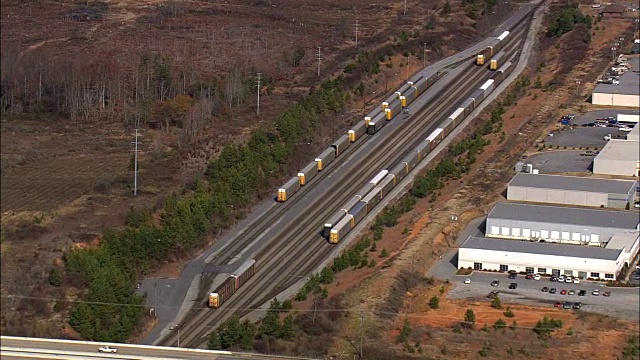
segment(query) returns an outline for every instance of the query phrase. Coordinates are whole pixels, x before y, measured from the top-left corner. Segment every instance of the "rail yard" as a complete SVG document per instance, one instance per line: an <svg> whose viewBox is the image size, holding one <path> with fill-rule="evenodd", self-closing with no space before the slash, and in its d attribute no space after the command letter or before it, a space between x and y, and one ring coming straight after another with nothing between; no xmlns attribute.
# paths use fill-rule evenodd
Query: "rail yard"
<svg viewBox="0 0 640 360"><path fill-rule="evenodd" d="M211 268L203 278L196 304L180 322L182 347L203 347L211 330L233 315L245 315L308 275L337 250L332 243L349 241L348 232L358 222L395 186L469 114L508 74L519 54L534 6L525 6L503 25L499 32L485 41L487 45L480 50L492 47L488 57L496 50L499 58L489 60L489 66L479 66L479 54L475 52L446 68L426 69L410 78L408 83L390 96L388 100L342 136L278 190L277 197L278 205L263 214L247 229L243 229L228 246L221 250L209 264ZM213 283L215 267L232 263L240 268L255 258L255 275L248 277L242 286L233 286L234 291L212 309L206 306L212 288L221 289ZM176 346L180 335L172 332L153 343L157 345ZM413 107L409 115L403 111L410 103ZM259 243L256 249L250 245ZM421 85L425 88L419 95Z"/></svg>

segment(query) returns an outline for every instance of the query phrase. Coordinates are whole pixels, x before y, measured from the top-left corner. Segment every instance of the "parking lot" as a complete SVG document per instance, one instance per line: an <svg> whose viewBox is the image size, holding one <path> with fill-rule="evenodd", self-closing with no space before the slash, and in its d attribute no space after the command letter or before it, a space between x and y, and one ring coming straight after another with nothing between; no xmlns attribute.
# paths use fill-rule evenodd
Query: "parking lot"
<svg viewBox="0 0 640 360"><path fill-rule="evenodd" d="M582 281L578 284L571 284L551 282L547 276L538 281L525 279L524 275L518 275L515 280L508 279L507 274L482 272L475 272L469 276L456 276L451 280L454 286L449 293L449 298L456 299L465 299L469 298L491 300L486 297L492 291L497 290L504 307L511 303L553 307L557 301L580 302L582 303L581 310L609 315L624 319L638 319L640 315L640 288L608 288L601 282ZM555 294L541 291L544 286L557 289ZM574 290L576 295L561 295L561 290ZM490 285L493 280L497 280L501 283L496 288ZM599 289L600 296L592 296L592 290ZM586 296L577 296L579 290L586 290ZM518 287L514 289L509 289L510 283L517 283ZM606 297L601 294L607 291L611 293L610 297ZM463 284L466 278L471 280L471 284Z"/></svg>
<svg viewBox="0 0 640 360"><path fill-rule="evenodd" d="M615 127L582 127L583 124L594 123L597 119L610 117L617 118L617 114L637 114L637 112L626 110L614 110L602 110L592 111L581 115L577 113L572 123L577 126L573 128L566 126L560 127L560 129L552 132L553 136L547 136L544 142L546 146L574 148L585 147L602 149L606 143L604 136L610 134L614 139L617 135L624 139L627 133L622 131Z"/></svg>
<svg viewBox="0 0 640 360"><path fill-rule="evenodd" d="M586 152L583 150L549 150L529 156L525 161L526 164L532 164L534 169L538 169L542 174L565 173L591 172L592 168L593 156L581 156L581 154Z"/></svg>

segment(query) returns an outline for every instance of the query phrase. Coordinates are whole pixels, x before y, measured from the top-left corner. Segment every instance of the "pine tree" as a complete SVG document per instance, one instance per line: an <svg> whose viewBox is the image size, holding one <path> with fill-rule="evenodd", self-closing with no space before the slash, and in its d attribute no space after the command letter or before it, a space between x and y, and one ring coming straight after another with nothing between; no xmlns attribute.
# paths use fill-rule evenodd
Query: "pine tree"
<svg viewBox="0 0 640 360"><path fill-rule="evenodd" d="M474 311L470 308L466 311L464 319L470 328L474 328L473 327L475 323L476 319Z"/></svg>
<svg viewBox="0 0 640 360"><path fill-rule="evenodd" d="M217 329L210 334L210 336L208 344L208 349L213 350L218 350L222 349L221 338L220 340L219 332Z"/></svg>
<svg viewBox="0 0 640 360"><path fill-rule="evenodd" d="M290 340L294 337L295 333L295 330L293 324L293 318L292 314L288 314L285 318L282 326L280 332L280 338L288 340Z"/></svg>

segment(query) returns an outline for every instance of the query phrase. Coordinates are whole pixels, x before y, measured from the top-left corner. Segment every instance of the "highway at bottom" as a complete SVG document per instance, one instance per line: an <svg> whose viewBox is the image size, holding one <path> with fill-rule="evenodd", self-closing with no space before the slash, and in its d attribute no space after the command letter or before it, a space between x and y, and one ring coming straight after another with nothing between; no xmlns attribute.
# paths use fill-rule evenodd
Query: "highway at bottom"
<svg viewBox="0 0 640 360"><path fill-rule="evenodd" d="M239 258L238 265L247 258L255 257L257 261L256 274L231 299L216 310L205 308L206 293L211 290L211 285L204 282L195 307L187 315L180 325L182 330L181 345L189 347L205 347L210 332L233 314L243 315L302 278L306 277L336 249L319 235L323 222L377 172L394 164L437 126L443 117L449 114L460 101L489 77L491 73L484 67L473 66L471 56L468 62L451 70L421 97L412 104L414 114L407 119L401 115L394 119L378 133L363 142L356 142L330 166L286 203L280 204L236 238L234 243L216 254L214 264L224 265L233 258ZM517 51L518 39L526 32L528 22L514 21L517 26L505 49L510 56ZM155 344L177 346L178 333L172 332ZM260 241L256 250L243 252L244 247Z"/></svg>
<svg viewBox="0 0 640 360"><path fill-rule="evenodd" d="M167 360L178 359L190 359L245 360L305 359L306 358L289 357L222 351L217 351L136 345L64 340L13 337L1 336L0 341L0 359L59 359L72 360L89 359L93 360L100 359L154 360L159 359ZM108 345L119 349L116 354L98 352L98 348L104 345Z"/></svg>

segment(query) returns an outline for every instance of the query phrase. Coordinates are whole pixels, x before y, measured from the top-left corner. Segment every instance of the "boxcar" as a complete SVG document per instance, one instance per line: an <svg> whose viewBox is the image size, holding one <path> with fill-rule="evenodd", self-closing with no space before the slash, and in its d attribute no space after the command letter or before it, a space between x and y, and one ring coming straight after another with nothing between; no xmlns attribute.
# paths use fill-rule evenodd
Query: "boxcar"
<svg viewBox="0 0 640 360"><path fill-rule="evenodd" d="M304 167L298 174L299 182L301 186L307 185L306 184L306 183L312 180L318 173L318 168L317 163L318 162L314 161Z"/></svg>
<svg viewBox="0 0 640 360"><path fill-rule="evenodd" d="M390 174L394 175L396 183L402 180L409 172L409 166L407 162L402 161L391 169Z"/></svg>
<svg viewBox="0 0 640 360"><path fill-rule="evenodd" d="M296 192L300 189L300 181L298 176L291 179L280 188L278 190L277 201L282 202L286 201Z"/></svg>
<svg viewBox="0 0 640 360"><path fill-rule="evenodd" d="M348 131L349 141L353 143L354 142L356 141L366 133L366 124L363 122L358 122L352 129Z"/></svg>
<svg viewBox="0 0 640 360"><path fill-rule="evenodd" d="M365 196L361 202L366 204L366 212L369 213L380 201L382 197L381 196L381 188L379 187L375 187L370 193Z"/></svg>
<svg viewBox="0 0 640 360"><path fill-rule="evenodd" d="M472 111L473 113L474 107L474 99L472 98L468 98L468 99L461 103L460 107L464 109L464 117L470 116L469 115Z"/></svg>
<svg viewBox="0 0 640 360"><path fill-rule="evenodd" d="M246 262L239 267L231 276L231 277L235 279L235 286L236 290L239 288L255 274L255 260L251 259Z"/></svg>
<svg viewBox="0 0 640 360"><path fill-rule="evenodd" d="M381 198L383 198L389 194L392 191L396 184L395 177L393 174L389 174L384 180L380 182L379 187L381 190Z"/></svg>
<svg viewBox="0 0 640 360"><path fill-rule="evenodd" d="M324 223L323 236L325 237L329 237L330 233L330 231L344 216L348 214L348 211L344 209L340 209Z"/></svg>
<svg viewBox="0 0 640 360"><path fill-rule="evenodd" d="M349 146L350 145L349 136L347 135L343 135L332 144L332 146L335 150L335 155L336 157L343 153Z"/></svg>
<svg viewBox="0 0 640 360"><path fill-rule="evenodd" d="M330 242L335 244L339 242L343 238L345 237L352 228L351 223L352 225L352 219L351 215L346 215L342 220L338 222L334 228L330 232Z"/></svg>
<svg viewBox="0 0 640 360"><path fill-rule="evenodd" d="M229 277L213 292L209 294L208 301L208 305L212 308L216 308L220 307L223 303L235 293L236 289L236 279L232 277Z"/></svg>
<svg viewBox="0 0 640 360"><path fill-rule="evenodd" d="M317 162L318 170L321 171L325 168L334 160L336 156L336 152L334 148L333 147L329 147L319 155L320 156L314 160Z"/></svg>
<svg viewBox="0 0 640 360"><path fill-rule="evenodd" d="M426 140L430 142L430 149L432 150L442 141L444 133L442 128L438 128L432 132L427 138Z"/></svg>

